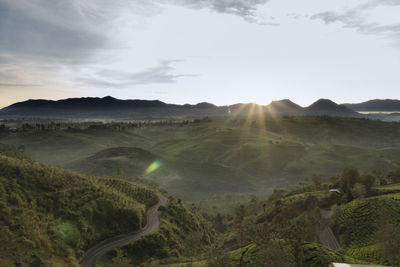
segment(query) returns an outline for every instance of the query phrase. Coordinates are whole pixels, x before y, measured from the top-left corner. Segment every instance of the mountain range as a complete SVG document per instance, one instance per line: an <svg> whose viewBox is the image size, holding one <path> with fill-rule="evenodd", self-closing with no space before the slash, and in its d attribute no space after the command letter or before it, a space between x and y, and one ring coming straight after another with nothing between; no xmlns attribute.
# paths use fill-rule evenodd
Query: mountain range
<svg viewBox="0 0 400 267"><path fill-rule="evenodd" d="M52 100L29 100L13 104L0 110L0 118L4 119L23 118L72 119L70 118L83 119L150 119L183 118L225 115L233 114L238 115L245 115L260 113L266 116L318 116L322 115L344 117L364 117L356 111L400 111L400 100L372 100L367 102L356 104L346 104L340 105L328 99L321 99L307 107L303 107L287 99L277 101L273 101L268 105L259 105L251 103L247 104L242 103L228 106L218 106L205 102L194 105L187 104L183 105L169 104L156 100L121 100L108 96L101 98L94 97L78 98L72 98L54 101Z"/></svg>
<svg viewBox="0 0 400 267"><path fill-rule="evenodd" d="M356 111L373 112L400 112L400 100L388 99L383 100L379 99L374 99L376 100L370 100L362 103L354 104L343 104L347 107Z"/></svg>

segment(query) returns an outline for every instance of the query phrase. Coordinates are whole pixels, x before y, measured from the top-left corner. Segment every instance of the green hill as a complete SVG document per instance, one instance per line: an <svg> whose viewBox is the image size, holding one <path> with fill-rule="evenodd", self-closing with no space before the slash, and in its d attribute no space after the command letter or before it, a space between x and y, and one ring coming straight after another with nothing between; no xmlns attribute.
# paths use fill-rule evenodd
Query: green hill
<svg viewBox="0 0 400 267"><path fill-rule="evenodd" d="M96 265L100 267L117 266L123 266L122 264L132 264L127 266L136 266L147 267L153 260L157 259L166 260L164 259L175 261L187 258L197 254L204 253L213 242L215 238L215 232L210 224L202 215L199 210L190 209L177 200L170 198L169 205L165 208L161 209L160 218L160 230L153 234L146 236L135 242L114 250L102 256Z"/></svg>
<svg viewBox="0 0 400 267"><path fill-rule="evenodd" d="M254 197L248 202L236 207L233 213L226 215L216 214L212 220L219 233L217 241L210 249L209 253L198 255L192 266L242 266L241 262L249 266L327 266L332 262L398 266L400 259L399 255L400 241L400 184L391 184L383 186L377 186L378 182L385 181L389 182L398 181L400 174L400 169L388 173L360 174L355 168L346 167L342 173L332 178L329 183L321 183L320 178L314 177L311 184L304 183L292 191L276 190L267 200ZM318 236L317 229L325 225L331 226L340 242L341 248L337 251L333 251L321 244ZM163 266L185 266L185 262L171 265L166 259ZM330 192L329 188L340 188L340 194Z"/></svg>
<svg viewBox="0 0 400 267"><path fill-rule="evenodd" d="M219 193L250 193L255 191L254 178L242 170L228 166L204 162L181 161L174 157L168 158L163 158L143 149L134 147L117 147L99 151L99 152L85 159L76 161L66 166L84 173L105 176L115 176L126 179L135 179L142 182L156 182L161 187L178 197L186 199L203 199ZM150 172L151 164L158 165Z"/></svg>
<svg viewBox="0 0 400 267"><path fill-rule="evenodd" d="M56 168L33 162L8 146L2 145L0 151L0 229L1 235L0 266L78 266L77 259L84 251L101 240L119 234L136 230L142 226L147 206L151 206L157 202L157 197L154 192L144 187L120 180L108 178L98 178Z"/></svg>
<svg viewBox="0 0 400 267"><path fill-rule="evenodd" d="M332 224L336 233L339 237L341 243L344 247L347 254L352 256L369 262L381 264L390 264L389 260L380 247L380 237L381 231L385 229L388 225L392 225L396 229L400 229L400 193L395 193L366 198L353 201L344 205L339 206L334 209L332 220Z"/></svg>
<svg viewBox="0 0 400 267"><path fill-rule="evenodd" d="M240 197L251 194L268 195L275 188L291 187L304 179L315 174L327 177L337 174L346 165L353 165L364 171L393 169L400 155L400 123L394 123L353 118L311 117L293 117L267 118L238 116L215 118L188 123L168 123L129 128L127 123L118 127L114 124L105 124L85 129L71 128L62 130L46 129L40 130L27 127L0 138L5 143L24 146L26 153L37 161L58 166L71 168L88 173L106 176L133 177L142 176L145 169L158 158L163 161L163 167L150 175L144 175L145 179L153 179L176 196L187 201L220 200L227 195Z"/></svg>
<svg viewBox="0 0 400 267"><path fill-rule="evenodd" d="M347 166L342 173L333 177L326 184L320 177L313 177L312 184L305 183L290 191L276 190L266 199L253 196L249 202L235 208L233 213L220 214L215 210L208 214L194 204L189 206L171 197L169 205L160 209L161 219L160 230L133 243L114 250L101 257L98 266L123 266L127 265L144 266L158 262L164 266L185 266L176 262L189 262L195 266L240 266L241 261L250 266L279 263L288 266L326 266L331 262L390 264L397 262L396 251L390 251L391 247L397 249L400 238L400 185L395 183L400 179L400 169L384 173L361 174L355 169ZM77 259L85 250L105 238L139 229L143 224L146 207L153 205L157 200L156 194L145 187L132 184L124 179L90 176L37 163L25 156L22 147L17 148L7 145L0 145L0 230L2 243L0 247L0 266L77 266ZM247 139L243 154L233 154L224 161L243 156L243 160L236 160L234 165L219 163L219 158L214 158L211 162L192 159L187 156L181 162L170 150L169 157L163 157L159 168L150 174L163 174L174 173L186 179L170 179L164 185L178 195L186 191L188 195L197 193L203 197L220 194L224 192L251 193L260 182L256 175L250 176L240 165L247 166L245 159L257 158L255 151L265 154L266 146L257 147L249 145L255 140ZM102 150L79 163L86 162L89 173L104 165L101 175L116 166L128 172L146 173L150 165L161 158L154 153L135 147L120 147ZM333 212L329 222L340 242L342 248L337 252L320 245L315 226L322 221L319 211L332 208ZM335 157L346 155L350 158L368 159L364 153L371 153L368 148L337 145L326 145ZM188 140L181 140L175 151L180 153L191 149L180 150ZM203 150L203 143L194 148L193 156ZM394 155L393 149L381 148L382 153ZM329 188L340 188L341 194L330 193ZM225 137L220 139L223 145L232 141ZM275 154L279 154L279 150L271 149L271 144L267 143L268 148ZM297 148L284 152L297 154ZM158 148L164 151L173 148L168 146ZM378 183L391 183L381 187ZM119 162L131 162L126 165Z"/></svg>
<svg viewBox="0 0 400 267"><path fill-rule="evenodd" d="M76 169L82 172L96 175L117 176L122 176L126 175L132 177L143 175L150 164L160 158L152 153L139 148L133 147L115 147L102 150L85 159L76 161L69 164L66 166L71 168Z"/></svg>

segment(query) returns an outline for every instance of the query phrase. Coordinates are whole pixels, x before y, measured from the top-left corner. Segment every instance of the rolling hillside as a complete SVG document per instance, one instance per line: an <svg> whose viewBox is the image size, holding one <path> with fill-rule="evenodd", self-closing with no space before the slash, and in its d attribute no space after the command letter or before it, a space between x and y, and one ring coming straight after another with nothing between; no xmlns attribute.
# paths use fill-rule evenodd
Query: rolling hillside
<svg viewBox="0 0 400 267"><path fill-rule="evenodd" d="M1 145L0 150L0 225L2 240L0 252L0 266L78 266L77 259L84 251L97 242L109 237L119 234L136 230L143 226L146 207L153 205L157 200L156 194L149 189L116 179L108 178L98 178L40 164L32 161L22 155L12 147Z"/></svg>
<svg viewBox="0 0 400 267"><path fill-rule="evenodd" d="M210 248L209 254L200 254L192 261L183 261L177 264L168 264L168 260L162 260L163 266L178 267L186 266L187 262L195 266L203 267L210 266L240 266L244 263L248 266L312 266L316 267L327 266L333 262L386 266L398 266L400 259L398 252L400 247L400 222L399 218L400 198L400 184L392 184L379 187L377 177L365 173L361 175L355 168L347 168L328 183L321 183L317 178L310 184L304 184L291 191L277 190L267 199L262 199L254 197L248 202L236 207L235 211L230 216L222 217L218 222L224 224L225 228L219 235L215 247ZM322 225L332 226L336 235L340 241L341 249L334 251L324 246L317 229ZM383 174L389 181L398 181L400 172L398 168L397 172ZM329 188L336 188L340 184L341 194L329 192ZM362 183L365 189L363 195L355 195ZM345 188L350 180L354 184L349 188ZM348 194L354 194L353 199L349 200ZM215 218L221 218L218 214Z"/></svg>
<svg viewBox="0 0 400 267"><path fill-rule="evenodd" d="M339 206L334 209L332 221L333 227L339 238L341 243L344 247L344 251L351 256L368 262L380 264L390 264L390 257L383 252L380 246L382 242L382 237L386 239L384 231L389 227L394 227L394 231L400 233L400 193L393 193L391 194L386 194L353 201L344 205Z"/></svg>
<svg viewBox="0 0 400 267"><path fill-rule="evenodd" d="M400 154L400 124L352 118L308 117L290 117L260 121L258 115L247 119L239 117L215 119L189 124L158 125L122 130L108 128L106 123L102 128L81 130L76 129L56 130L25 130L8 134L0 139L3 142L16 145L24 145L27 154L36 160L44 163L71 168L87 173L106 176L117 176L128 179L139 178L155 182L175 195L188 201L219 200L226 195L270 194L273 188L290 186L315 174L328 177L337 173L346 165L358 166L362 171L387 170L394 167ZM160 165L158 169L150 174L144 171L157 159Z"/></svg>
<svg viewBox="0 0 400 267"><path fill-rule="evenodd" d="M159 157L149 152L139 148L131 147L133 148L125 147L113 147L115 148L104 149L85 159L76 161L69 164L66 166L86 173L97 175L115 176L123 178L124 176L135 177L145 174L147 168L155 161L160 158Z"/></svg>

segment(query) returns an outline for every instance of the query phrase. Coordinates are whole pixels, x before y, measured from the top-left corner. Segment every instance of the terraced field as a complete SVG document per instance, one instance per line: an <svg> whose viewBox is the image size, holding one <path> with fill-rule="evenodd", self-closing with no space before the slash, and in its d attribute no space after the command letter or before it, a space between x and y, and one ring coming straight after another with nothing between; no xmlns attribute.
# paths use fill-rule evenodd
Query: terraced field
<svg viewBox="0 0 400 267"><path fill-rule="evenodd" d="M344 205L339 206L333 210L332 224L335 232L339 238L341 245L343 245L347 255L370 262L376 263L385 264L385 260L379 247L376 242L376 234L384 223L390 223L400 228L400 193L395 193L391 194L386 194L353 201ZM389 189L389 191L399 188L399 184L376 188L382 193Z"/></svg>

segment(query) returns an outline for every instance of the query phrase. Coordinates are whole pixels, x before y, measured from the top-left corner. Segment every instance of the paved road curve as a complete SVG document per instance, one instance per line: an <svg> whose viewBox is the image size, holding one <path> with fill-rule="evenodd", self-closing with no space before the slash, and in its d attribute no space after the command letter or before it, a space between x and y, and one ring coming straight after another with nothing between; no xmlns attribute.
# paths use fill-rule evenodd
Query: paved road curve
<svg viewBox="0 0 400 267"><path fill-rule="evenodd" d="M340 245L333 233L332 229L328 226L326 222L324 223L320 222L320 223L316 225L316 230L320 240L322 244L331 249L336 251L340 249ZM321 213L321 219L324 220L328 220L330 217L330 211L322 210Z"/></svg>
<svg viewBox="0 0 400 267"><path fill-rule="evenodd" d="M125 245L142 237L149 234L156 232L159 228L160 221L158 215L158 207L167 205L168 199L158 192L159 201L156 205L152 207L148 210L147 225L142 229L132 233L124 234L114 237L110 238L99 243L87 251L82 257L79 261L81 267L94 267L96 261L99 256L114 248Z"/></svg>

